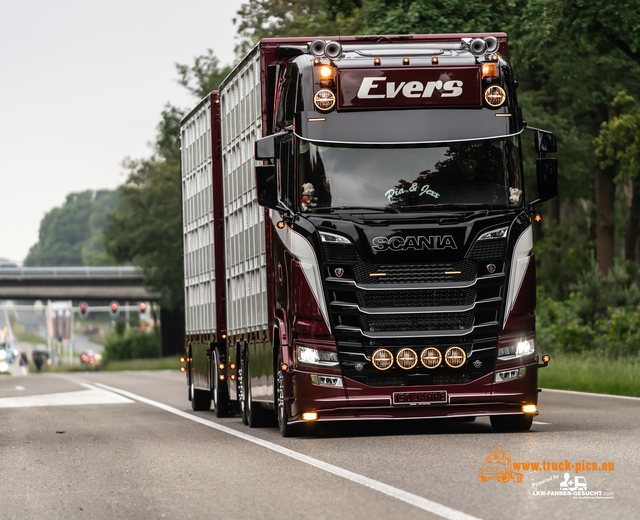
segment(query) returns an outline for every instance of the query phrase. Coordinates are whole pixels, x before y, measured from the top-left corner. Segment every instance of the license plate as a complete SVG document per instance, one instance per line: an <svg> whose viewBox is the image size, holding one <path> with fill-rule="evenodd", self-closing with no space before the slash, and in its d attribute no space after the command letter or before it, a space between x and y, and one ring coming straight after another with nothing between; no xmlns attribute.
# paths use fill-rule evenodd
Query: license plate
<svg viewBox="0 0 640 520"><path fill-rule="evenodd" d="M397 392L393 394L393 405L427 405L437 403L445 404L448 402L447 397L447 391L428 391L424 392Z"/></svg>

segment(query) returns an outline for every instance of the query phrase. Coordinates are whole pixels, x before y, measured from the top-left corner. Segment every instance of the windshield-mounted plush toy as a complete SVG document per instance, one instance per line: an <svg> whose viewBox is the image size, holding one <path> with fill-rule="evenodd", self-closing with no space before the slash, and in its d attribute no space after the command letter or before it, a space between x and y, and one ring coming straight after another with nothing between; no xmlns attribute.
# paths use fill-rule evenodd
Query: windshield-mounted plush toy
<svg viewBox="0 0 640 520"><path fill-rule="evenodd" d="M312 183L306 183L302 185L303 195L301 202L301 207L303 211L307 211L311 208L317 207L317 197L314 197L315 189Z"/></svg>

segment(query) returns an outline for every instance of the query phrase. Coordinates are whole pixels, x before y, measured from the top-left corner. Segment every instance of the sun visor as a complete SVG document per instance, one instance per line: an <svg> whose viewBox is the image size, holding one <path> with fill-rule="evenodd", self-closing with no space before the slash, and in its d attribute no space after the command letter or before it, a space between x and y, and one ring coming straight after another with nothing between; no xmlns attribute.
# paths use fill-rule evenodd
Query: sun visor
<svg viewBox="0 0 640 520"><path fill-rule="evenodd" d="M524 130L520 109L515 107L504 107L499 110L483 109L468 110L452 109L392 110L337 112L324 114L314 111L296 113L294 131L299 137L313 141L338 143L370 144L433 143L472 140L503 137L519 134Z"/></svg>

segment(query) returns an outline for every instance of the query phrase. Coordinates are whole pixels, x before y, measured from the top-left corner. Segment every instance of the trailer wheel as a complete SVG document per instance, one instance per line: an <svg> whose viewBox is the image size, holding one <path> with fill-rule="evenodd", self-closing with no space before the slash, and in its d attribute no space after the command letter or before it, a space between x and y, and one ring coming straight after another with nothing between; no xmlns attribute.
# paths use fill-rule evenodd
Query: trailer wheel
<svg viewBox="0 0 640 520"><path fill-rule="evenodd" d="M298 435L299 428L297 424L292 424L288 422L289 419L286 407L284 387L284 376L280 367L282 366L282 354L279 353L278 358L276 384L277 408L277 414L278 424L280 432L283 437L294 437Z"/></svg>
<svg viewBox="0 0 640 520"><path fill-rule="evenodd" d="M245 364L246 369L245 374L245 389L244 396L245 400L244 409L246 417L246 424L251 428L262 427L268 425L270 417L269 416L269 412L262 407L260 403L253 401L252 397L250 359L246 355Z"/></svg>
<svg viewBox="0 0 640 520"><path fill-rule="evenodd" d="M191 399L192 409L195 411L206 411L210 409L211 405L211 392L206 390L196 389L192 382L190 388L191 395Z"/></svg>
<svg viewBox="0 0 640 520"><path fill-rule="evenodd" d="M248 420L246 402L247 389L246 386L246 379L245 377L246 373L245 369L246 367L245 363L246 363L247 354L245 350L244 354L240 358L238 365L238 369L237 384L239 392L238 399L240 410L241 415L243 424L248 425Z"/></svg>
<svg viewBox="0 0 640 520"><path fill-rule="evenodd" d="M490 417L491 424L494 430L504 432L527 431L531 428L533 420L533 414L522 414L520 415L499 415Z"/></svg>
<svg viewBox="0 0 640 520"><path fill-rule="evenodd" d="M229 417L231 414L231 410L228 392L225 392L220 389L220 384L218 364L220 359L218 349L214 348L213 351L211 371L213 381L212 382L212 393L213 407L216 417Z"/></svg>

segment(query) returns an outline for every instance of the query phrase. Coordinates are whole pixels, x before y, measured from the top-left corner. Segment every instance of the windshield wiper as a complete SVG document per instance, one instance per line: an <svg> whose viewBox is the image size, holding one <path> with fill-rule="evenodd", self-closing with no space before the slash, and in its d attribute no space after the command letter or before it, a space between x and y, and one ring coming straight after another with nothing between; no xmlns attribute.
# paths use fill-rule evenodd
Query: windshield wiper
<svg viewBox="0 0 640 520"><path fill-rule="evenodd" d="M402 209L471 209L501 209L501 207L496 205L489 204L483 203L451 203L447 204L425 204L402 206Z"/></svg>
<svg viewBox="0 0 640 520"><path fill-rule="evenodd" d="M314 207L313 212L331 212L337 210L343 210L347 211L352 210L356 210L374 211L390 213L400 213L399 209L392 207L379 207L357 206L333 206L335 207L315 208Z"/></svg>

